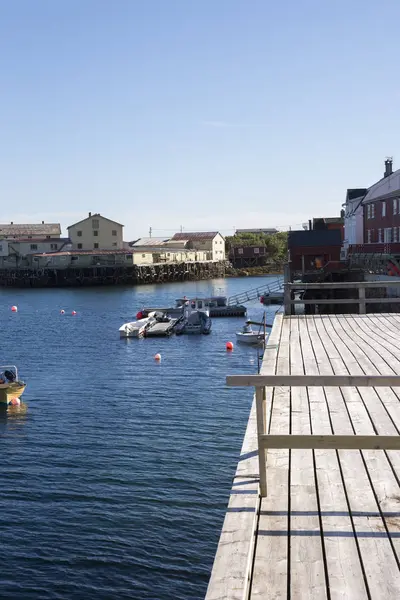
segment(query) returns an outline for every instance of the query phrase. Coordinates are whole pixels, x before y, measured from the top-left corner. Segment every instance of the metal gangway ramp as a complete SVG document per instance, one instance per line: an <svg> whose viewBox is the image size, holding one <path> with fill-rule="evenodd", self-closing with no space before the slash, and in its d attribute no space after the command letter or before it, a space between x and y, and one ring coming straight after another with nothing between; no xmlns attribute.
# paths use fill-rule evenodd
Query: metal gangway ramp
<svg viewBox="0 0 400 600"><path fill-rule="evenodd" d="M274 280L269 283L237 294L229 297L227 301L228 306L232 306L245 303L251 301L256 300L263 296L267 296L279 292L283 292L284 286L284 281L283 276Z"/></svg>

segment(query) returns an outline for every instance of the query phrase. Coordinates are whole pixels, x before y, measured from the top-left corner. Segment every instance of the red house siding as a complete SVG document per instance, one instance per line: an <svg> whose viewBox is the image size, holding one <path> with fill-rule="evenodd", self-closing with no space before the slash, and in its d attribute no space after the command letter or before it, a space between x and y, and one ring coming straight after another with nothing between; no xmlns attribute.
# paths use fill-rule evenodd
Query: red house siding
<svg viewBox="0 0 400 600"><path fill-rule="evenodd" d="M325 266L328 262L340 260L340 252L341 246L295 246L297 247L290 249L291 269L295 271L301 271L303 270L308 271ZM321 265L316 265L316 260L321 259Z"/></svg>
<svg viewBox="0 0 400 600"><path fill-rule="evenodd" d="M400 197L368 203L364 207L364 244L388 243L400 241L399 233L400 221ZM386 234L389 238L385 239L385 230L390 228L391 232ZM385 204L385 209L383 208Z"/></svg>

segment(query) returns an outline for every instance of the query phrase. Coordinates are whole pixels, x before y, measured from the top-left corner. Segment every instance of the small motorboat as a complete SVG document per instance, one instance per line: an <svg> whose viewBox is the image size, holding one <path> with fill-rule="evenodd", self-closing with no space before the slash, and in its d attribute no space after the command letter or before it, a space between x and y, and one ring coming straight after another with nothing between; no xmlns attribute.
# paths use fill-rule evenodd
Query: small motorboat
<svg viewBox="0 0 400 600"><path fill-rule="evenodd" d="M20 405L20 398L26 388L26 384L18 379L18 371L16 366L0 366L0 407L16 406Z"/></svg>
<svg viewBox="0 0 400 600"><path fill-rule="evenodd" d="M212 322L209 313L208 308L203 305L203 301L196 298L195 300L187 301L184 308L183 320L176 326L176 334L209 334L211 331Z"/></svg>
<svg viewBox="0 0 400 600"><path fill-rule="evenodd" d="M245 344L252 345L258 345L264 342L264 334L262 333L253 331L253 330L249 321L246 322L241 331L236 332L237 341Z"/></svg>
<svg viewBox="0 0 400 600"><path fill-rule="evenodd" d="M147 329L156 322L155 313L151 312L147 317L136 320L138 321L129 322L124 324L119 328L120 336L121 338L125 338L132 337L139 338L144 336Z"/></svg>

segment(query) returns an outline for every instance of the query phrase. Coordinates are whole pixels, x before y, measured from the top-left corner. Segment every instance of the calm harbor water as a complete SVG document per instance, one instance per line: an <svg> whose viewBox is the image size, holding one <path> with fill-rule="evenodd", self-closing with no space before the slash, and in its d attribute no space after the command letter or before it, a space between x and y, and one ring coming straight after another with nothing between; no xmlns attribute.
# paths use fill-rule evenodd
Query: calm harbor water
<svg viewBox="0 0 400 600"><path fill-rule="evenodd" d="M0 598L28 600L89 599L187 600L204 598L251 402L251 390L225 388L224 380L227 373L257 372L257 350L236 345L233 353L226 353L225 342L233 340L244 319L214 319L211 336L186 336L163 339L119 340L118 329L123 322L134 319L137 311L145 305L171 305L181 295L232 294L263 284L265 278L245 278L123 288L36 290L0 290L1 336L1 364L17 364L28 386L24 396L27 412L0 416L1 483L0 488ZM266 309L271 322L277 306L265 309L257 302L249 304L248 316L259 319ZM152 359L157 351L163 356L160 365ZM19 305L16 315L9 310L12 304Z"/></svg>

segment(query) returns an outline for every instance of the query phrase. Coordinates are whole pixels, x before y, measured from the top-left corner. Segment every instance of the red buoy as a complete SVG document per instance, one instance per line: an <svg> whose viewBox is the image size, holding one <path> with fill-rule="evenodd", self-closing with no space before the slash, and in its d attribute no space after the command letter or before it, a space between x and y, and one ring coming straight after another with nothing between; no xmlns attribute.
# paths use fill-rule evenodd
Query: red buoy
<svg viewBox="0 0 400 600"><path fill-rule="evenodd" d="M136 314L136 319L139 320L141 320L143 317L143 313L144 312L140 311Z"/></svg>
<svg viewBox="0 0 400 600"><path fill-rule="evenodd" d="M11 311L13 312L17 312L18 310L17 305L16 307L15 305L11 307Z"/></svg>
<svg viewBox="0 0 400 600"><path fill-rule="evenodd" d="M229 340L226 344L226 350L228 351L232 351L234 347L233 343L230 341Z"/></svg>
<svg viewBox="0 0 400 600"><path fill-rule="evenodd" d="M71 315L72 313L72 316L74 316L78 313L75 311L76 310L72 311Z"/></svg>

